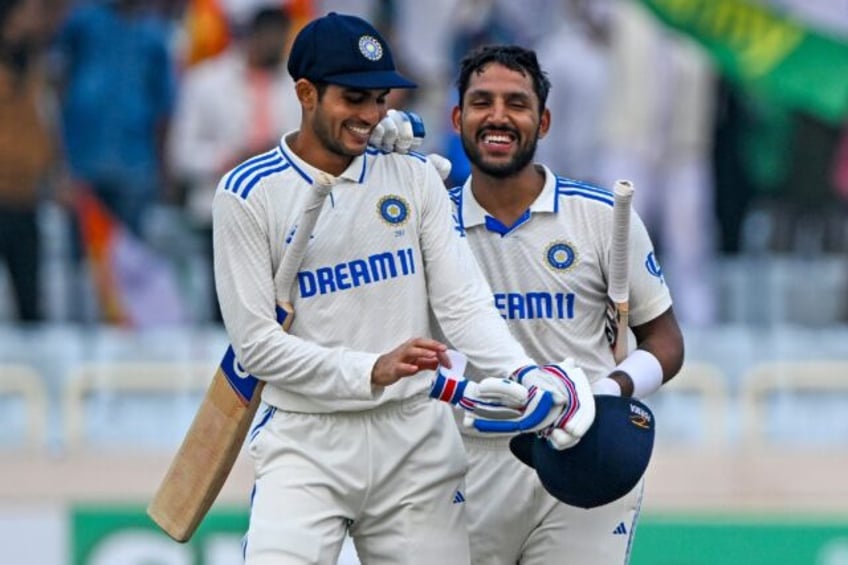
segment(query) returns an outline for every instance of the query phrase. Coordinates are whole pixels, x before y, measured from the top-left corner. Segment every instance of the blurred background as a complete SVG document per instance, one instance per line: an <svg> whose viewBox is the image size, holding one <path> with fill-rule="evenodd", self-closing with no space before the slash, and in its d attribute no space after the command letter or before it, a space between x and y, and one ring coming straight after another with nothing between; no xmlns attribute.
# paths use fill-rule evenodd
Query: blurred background
<svg viewBox="0 0 848 565"><path fill-rule="evenodd" d="M648 402L658 416L658 435L632 561L633 565L848 565L848 168L848 0L159 0L1 0L0 9L0 476L0 542L9 565L223 565L239 563L251 481L249 464L241 458L212 513L189 544L178 545L156 529L143 512L189 424L228 341L216 305L211 270L211 195L221 174L245 157L272 147L301 117L284 64L292 36L309 18L334 10L366 16L385 34L403 71L421 85L416 91L393 93L391 104L421 113L429 129L422 151L442 153L453 161L452 185L463 181L469 168L449 123L458 60L470 47L488 42L514 42L536 48L551 79L552 133L540 143L539 157L561 175L610 186L616 178L630 178L638 188L634 203L653 236L686 338L687 360L681 375ZM356 562L347 547L341 562Z"/></svg>

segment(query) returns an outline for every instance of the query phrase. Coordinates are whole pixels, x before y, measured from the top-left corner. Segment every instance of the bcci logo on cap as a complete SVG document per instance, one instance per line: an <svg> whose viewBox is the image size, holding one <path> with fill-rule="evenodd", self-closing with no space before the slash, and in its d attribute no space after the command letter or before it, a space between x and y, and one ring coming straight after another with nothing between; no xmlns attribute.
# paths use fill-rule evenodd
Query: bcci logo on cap
<svg viewBox="0 0 848 565"><path fill-rule="evenodd" d="M377 61L381 59L383 55L383 49L379 41L375 38L369 35L364 35L360 37L358 44L360 51L365 58L371 61Z"/></svg>

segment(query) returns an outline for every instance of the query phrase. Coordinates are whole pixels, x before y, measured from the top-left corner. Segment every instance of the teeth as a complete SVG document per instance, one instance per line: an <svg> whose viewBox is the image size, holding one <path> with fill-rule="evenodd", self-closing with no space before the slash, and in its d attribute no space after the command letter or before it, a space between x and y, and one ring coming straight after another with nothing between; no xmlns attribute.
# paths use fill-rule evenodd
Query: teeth
<svg viewBox="0 0 848 565"><path fill-rule="evenodd" d="M484 136L484 142L491 143L501 143L505 144L511 142L511 137L506 135L500 134L501 135L495 134L492 134Z"/></svg>
<svg viewBox="0 0 848 565"><path fill-rule="evenodd" d="M370 133L370 129L366 127L366 128L355 127L353 126L348 126L348 130L349 129L356 134L362 136L368 136Z"/></svg>

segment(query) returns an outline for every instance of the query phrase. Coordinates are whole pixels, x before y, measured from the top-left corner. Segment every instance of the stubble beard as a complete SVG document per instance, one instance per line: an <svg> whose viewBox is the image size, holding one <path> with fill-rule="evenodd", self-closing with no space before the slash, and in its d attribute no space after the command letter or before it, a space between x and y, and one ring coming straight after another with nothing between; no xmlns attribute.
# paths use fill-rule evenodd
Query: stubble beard
<svg viewBox="0 0 848 565"><path fill-rule="evenodd" d="M501 164L497 164L486 161L479 150L476 144L477 135L473 137L462 135L461 140L464 151L470 162L481 172L492 177L505 178L513 176L517 174L533 161L536 153L538 135L534 136L526 147L519 146L517 152L508 162Z"/></svg>

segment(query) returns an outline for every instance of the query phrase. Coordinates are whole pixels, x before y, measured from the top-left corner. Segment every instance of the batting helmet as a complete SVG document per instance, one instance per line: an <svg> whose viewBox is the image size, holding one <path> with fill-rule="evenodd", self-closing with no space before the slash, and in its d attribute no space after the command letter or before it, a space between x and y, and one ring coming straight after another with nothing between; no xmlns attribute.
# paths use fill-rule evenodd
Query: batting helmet
<svg viewBox="0 0 848 565"><path fill-rule="evenodd" d="M554 497L567 504L588 509L607 504L620 498L632 490L644 474L651 457L655 433L655 420L649 408L636 399L599 394L595 397L596 413L594 422L576 446L561 451L554 449L545 439L534 434L522 434L510 440L510 449L519 460L535 469L545 489Z"/></svg>

